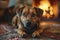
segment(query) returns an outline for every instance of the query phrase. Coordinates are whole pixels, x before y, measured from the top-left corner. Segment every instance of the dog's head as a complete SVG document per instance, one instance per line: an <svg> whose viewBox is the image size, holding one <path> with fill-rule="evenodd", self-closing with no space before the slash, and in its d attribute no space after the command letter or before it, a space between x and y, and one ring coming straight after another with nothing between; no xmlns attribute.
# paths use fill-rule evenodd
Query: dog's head
<svg viewBox="0 0 60 40"><path fill-rule="evenodd" d="M23 25L23 27L27 29L31 29L36 27L40 24L38 24L41 16L42 16L43 11L41 9L37 8L25 7L21 8L20 8L17 13L19 17L18 17L20 21Z"/></svg>

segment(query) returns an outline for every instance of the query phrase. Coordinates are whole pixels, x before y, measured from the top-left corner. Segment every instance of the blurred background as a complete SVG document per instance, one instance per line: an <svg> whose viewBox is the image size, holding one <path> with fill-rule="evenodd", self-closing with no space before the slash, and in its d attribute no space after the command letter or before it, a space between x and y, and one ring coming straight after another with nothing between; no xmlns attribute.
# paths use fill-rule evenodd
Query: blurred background
<svg viewBox="0 0 60 40"><path fill-rule="evenodd" d="M15 14L15 10L16 0L0 0L0 23L3 22L11 22L12 18Z"/></svg>

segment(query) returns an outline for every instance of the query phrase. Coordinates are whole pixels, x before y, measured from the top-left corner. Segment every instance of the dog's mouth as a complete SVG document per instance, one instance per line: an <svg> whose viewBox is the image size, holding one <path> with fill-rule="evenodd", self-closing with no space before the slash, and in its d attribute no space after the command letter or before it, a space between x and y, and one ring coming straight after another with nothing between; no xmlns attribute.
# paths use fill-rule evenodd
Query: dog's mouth
<svg viewBox="0 0 60 40"><path fill-rule="evenodd" d="M37 29L38 25L37 23L33 23L28 21L26 21L22 23L23 25L24 31L29 34L33 33L33 32Z"/></svg>
<svg viewBox="0 0 60 40"><path fill-rule="evenodd" d="M24 26L25 30L26 33L30 34L34 32L37 28L37 24L26 24L26 26Z"/></svg>
<svg viewBox="0 0 60 40"><path fill-rule="evenodd" d="M26 20L23 24L24 26L23 27L27 29L32 29L32 28L37 26L37 23L33 23L29 21L27 23Z"/></svg>
<svg viewBox="0 0 60 40"><path fill-rule="evenodd" d="M24 28L26 32L31 33L35 30L37 29L38 24L36 23L27 22L27 23L22 24L24 25L23 28Z"/></svg>
<svg viewBox="0 0 60 40"><path fill-rule="evenodd" d="M26 24L26 26L23 26L27 29L30 30L38 26L36 25L38 24Z"/></svg>

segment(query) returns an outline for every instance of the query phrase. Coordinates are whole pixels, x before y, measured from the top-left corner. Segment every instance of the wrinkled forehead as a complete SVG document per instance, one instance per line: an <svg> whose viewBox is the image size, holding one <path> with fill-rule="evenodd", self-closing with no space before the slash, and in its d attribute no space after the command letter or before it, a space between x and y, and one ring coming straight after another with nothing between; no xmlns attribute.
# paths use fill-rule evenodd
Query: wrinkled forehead
<svg viewBox="0 0 60 40"><path fill-rule="evenodd" d="M26 13L30 14L35 13L36 15L36 12L34 8L26 8L28 7L24 8L22 13Z"/></svg>

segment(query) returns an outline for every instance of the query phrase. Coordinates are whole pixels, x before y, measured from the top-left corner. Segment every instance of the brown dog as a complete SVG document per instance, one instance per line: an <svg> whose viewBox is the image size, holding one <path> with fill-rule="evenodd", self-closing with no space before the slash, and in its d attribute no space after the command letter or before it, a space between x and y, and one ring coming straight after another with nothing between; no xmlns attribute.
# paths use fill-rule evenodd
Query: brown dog
<svg viewBox="0 0 60 40"><path fill-rule="evenodd" d="M40 36L41 31L42 32L40 28L40 19L43 13L43 10L40 9L35 7L31 7L25 6L26 7L18 8L16 13L18 14L13 18L13 25L17 26L16 25L18 26L18 32L21 36L25 35L30 34L34 37L36 36Z"/></svg>

